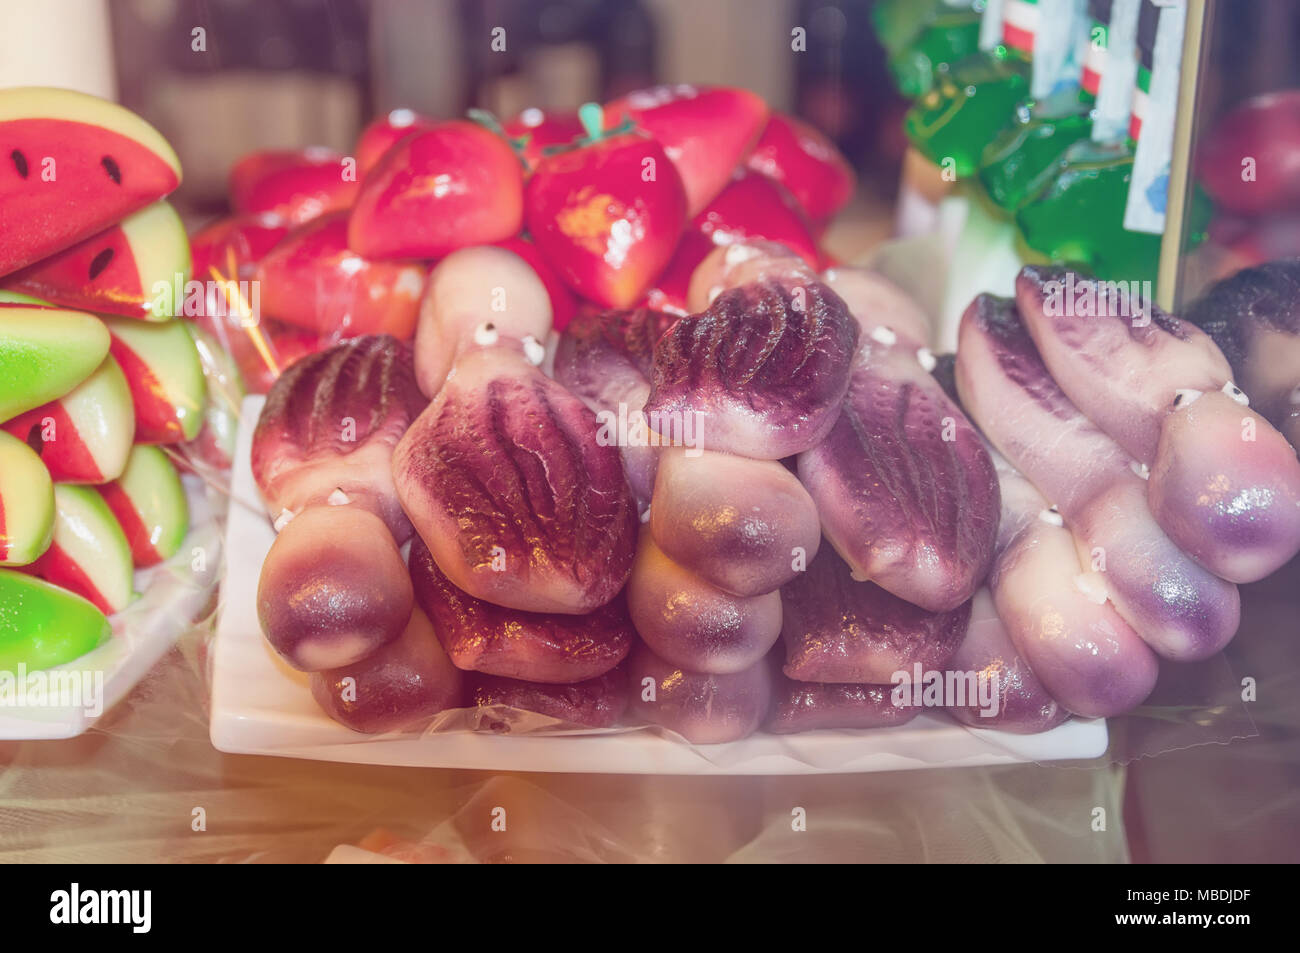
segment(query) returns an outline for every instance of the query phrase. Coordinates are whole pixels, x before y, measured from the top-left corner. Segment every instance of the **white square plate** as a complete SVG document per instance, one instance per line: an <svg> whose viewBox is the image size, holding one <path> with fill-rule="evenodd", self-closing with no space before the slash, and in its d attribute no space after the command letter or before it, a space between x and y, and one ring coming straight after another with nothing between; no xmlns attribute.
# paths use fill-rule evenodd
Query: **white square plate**
<svg viewBox="0 0 1300 953"><path fill-rule="evenodd" d="M251 435L262 405L261 397L248 397L243 404L226 538L226 564L213 657L212 742L221 751L343 762L490 770L635 774L791 774L864 772L1094 758L1105 752L1109 738L1104 720L1072 720L1049 732L1029 736L966 728L942 716L923 714L902 727L873 730L825 730L782 736L760 733L734 743L696 747L652 728L617 732L514 735L467 731L360 735L330 720L311 699L307 676L288 667L270 649L261 634L254 604L261 565L274 537L249 468Z"/></svg>

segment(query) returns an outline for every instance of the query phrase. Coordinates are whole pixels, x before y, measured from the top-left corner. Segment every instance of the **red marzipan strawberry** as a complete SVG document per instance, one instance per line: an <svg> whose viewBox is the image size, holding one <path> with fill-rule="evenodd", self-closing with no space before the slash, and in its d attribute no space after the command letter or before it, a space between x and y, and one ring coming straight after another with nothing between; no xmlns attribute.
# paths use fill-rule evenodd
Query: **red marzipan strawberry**
<svg viewBox="0 0 1300 953"><path fill-rule="evenodd" d="M819 267L819 253L804 212L786 189L778 183L760 174L741 169L726 187L692 223L693 228L708 236L715 246L754 240L767 240L783 244L815 268Z"/></svg>
<svg viewBox="0 0 1300 953"><path fill-rule="evenodd" d="M686 194L688 216L695 216L724 188L732 172L744 159L756 142L768 118L768 106L755 94L744 89L699 87L682 84L658 86L634 92L613 101L604 108L607 121L616 125L627 117L661 144L681 177Z"/></svg>
<svg viewBox="0 0 1300 953"><path fill-rule="evenodd" d="M561 332L569 323L576 312L577 305L572 293L546 261L533 243L520 237L515 237L495 244L518 255L534 270L546 289L550 299L553 311L553 329Z"/></svg>
<svg viewBox="0 0 1300 953"><path fill-rule="evenodd" d="M566 146L585 133L576 112L547 113L536 107L523 110L518 116L502 123L502 133L512 141L519 144L516 150L530 173L535 168L545 152L559 146Z"/></svg>
<svg viewBox="0 0 1300 953"><path fill-rule="evenodd" d="M610 308L627 308L638 302L671 258L686 220L686 201L681 179L659 143L648 137L621 127L605 133L601 107L587 103L579 112L588 136L578 141L575 148L543 158L529 181L526 200L528 229L534 243L567 284L581 296Z"/></svg>
<svg viewBox="0 0 1300 953"><path fill-rule="evenodd" d="M371 122L362 132L357 142L355 150L358 177L363 177L376 166L385 154L399 142L418 132L428 131L438 125L438 121L405 108L398 108Z"/></svg>
<svg viewBox="0 0 1300 953"><path fill-rule="evenodd" d="M327 212L350 207L358 194L357 167L345 157L325 148L309 148L301 151L265 151L249 154L235 164L230 173L229 186L232 207L239 214L269 213L284 219L292 225L302 224Z"/></svg>
<svg viewBox="0 0 1300 953"><path fill-rule="evenodd" d="M210 270L214 267L224 280L248 280L253 279L258 262L290 232L290 226L277 216L266 214L255 214L222 218L199 231L191 239L194 280L205 282L215 279Z"/></svg>
<svg viewBox="0 0 1300 953"><path fill-rule="evenodd" d="M404 139L392 148L366 178L352 214L348 234L348 246L367 259L437 259L461 247L494 243L518 234L522 222L523 168L506 140L473 122L455 119Z"/></svg>
<svg viewBox="0 0 1300 953"><path fill-rule="evenodd" d="M767 240L784 244L816 269L821 265L819 252L804 214L788 191L778 183L750 170L742 169L713 201L693 221L671 261L645 299L646 307L681 314L687 313L687 295L691 277L695 269L714 246L754 240Z"/></svg>
<svg viewBox="0 0 1300 953"><path fill-rule="evenodd" d="M777 181L788 189L802 208L819 235L834 214L848 202L855 188L856 176L847 161L831 141L821 132L791 116L774 112L747 161L748 167Z"/></svg>
<svg viewBox="0 0 1300 953"><path fill-rule="evenodd" d="M279 320L315 332L331 340L384 332L404 340L413 336L427 271L422 263L366 260L348 247L348 213L338 212L323 216L291 234L264 258L257 271L263 311Z"/></svg>

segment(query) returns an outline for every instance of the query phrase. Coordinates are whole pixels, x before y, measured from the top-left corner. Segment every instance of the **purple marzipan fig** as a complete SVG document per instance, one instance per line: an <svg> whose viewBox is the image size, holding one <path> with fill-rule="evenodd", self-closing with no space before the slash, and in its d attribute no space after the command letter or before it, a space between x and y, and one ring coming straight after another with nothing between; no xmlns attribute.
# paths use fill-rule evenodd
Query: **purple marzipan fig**
<svg viewBox="0 0 1300 953"><path fill-rule="evenodd" d="M1017 281L1017 302L1026 327L1053 378L1078 409L1149 470L1152 511L1163 530L1206 569L1232 582L1256 582L1285 563L1300 549L1300 466L1293 447L1269 422L1249 408L1249 396L1232 379L1233 369L1214 341L1191 322L1168 315L1148 303L1111 302L1109 287L1063 269L1024 268ZM1263 372L1255 376L1265 391L1267 405L1277 408L1279 387ZM1291 343L1285 336L1269 335L1276 349ZM1300 370L1291 370L1291 381L1300 380ZM1078 304L1090 304L1080 314Z"/></svg>
<svg viewBox="0 0 1300 953"><path fill-rule="evenodd" d="M397 442L426 404L416 385L410 346L386 335L369 335L348 340L327 350L304 357L288 368L271 387L254 433L251 455L252 472L273 517L323 503L342 492L350 503L372 511L385 522L399 544L410 535L411 527L402 511L393 484L390 461Z"/></svg>
<svg viewBox="0 0 1300 953"><path fill-rule="evenodd" d="M457 588L439 568L423 540L417 537L412 543L409 562L416 602L428 615L443 646L453 663L462 670L545 683L574 683L597 677L616 667L627 655L635 636L622 595L586 615L527 612L503 607L477 598Z"/></svg>
<svg viewBox="0 0 1300 953"><path fill-rule="evenodd" d="M962 406L992 444L1054 504L1063 512L1086 502L1125 475L1132 475L1132 458L1075 407L1049 374L1012 301L980 294L965 311L960 327L954 375Z"/></svg>
<svg viewBox="0 0 1300 953"><path fill-rule="evenodd" d="M947 611L967 601L986 575L992 559L998 521L998 485L993 466L975 428L928 371L929 352L915 342L883 327L865 338L854 364L851 386L841 416L826 439L798 457L798 476L815 501L827 539L853 568L858 578L869 580L901 598L932 611Z"/></svg>
<svg viewBox="0 0 1300 953"><path fill-rule="evenodd" d="M1103 283L1058 266L1027 266L1016 279L1016 302L1025 327L1054 380L1079 410L1139 462L1153 464L1161 425L1178 389L1218 390L1231 379L1232 369L1214 341L1193 324L1163 312L1153 304L1117 293L1124 285Z"/></svg>
<svg viewBox="0 0 1300 953"><path fill-rule="evenodd" d="M427 617L417 609L413 611L405 631L397 639L356 663L331 670L312 673L310 680L312 696L331 718L356 732L377 733L409 728L443 710L458 707L462 704L462 673L451 663L439 642Z"/></svg>
<svg viewBox="0 0 1300 953"><path fill-rule="evenodd" d="M646 308L619 311L590 311L579 314L560 335L554 360L554 377L594 410L616 406L619 401L626 400L636 385L648 387L653 368L654 348L657 341L677 320L679 316Z"/></svg>
<svg viewBox="0 0 1300 953"><path fill-rule="evenodd" d="M628 683L625 666L619 666L602 675L572 684L550 684L479 674L468 676L470 702L478 708L504 707L541 714L569 724L595 728L607 728L616 725L628 705ZM486 725L496 731L510 731L509 720L493 720Z"/></svg>
<svg viewBox="0 0 1300 953"><path fill-rule="evenodd" d="M657 545L668 557L719 588L739 596L754 596L773 591L790 580L816 553L822 539L818 513L811 497L794 474L779 462L754 460L715 452L693 452L673 447L662 452L648 525Z"/></svg>
<svg viewBox="0 0 1300 953"><path fill-rule="evenodd" d="M998 615L988 590L982 588L975 595L967 635L946 667L944 685L946 709L953 718L970 727L1001 730L1021 734L1038 733L1056 727L1069 717L1069 713L1047 691L1026 662L1017 652Z"/></svg>
<svg viewBox="0 0 1300 953"><path fill-rule="evenodd" d="M1107 717L1122 714L1141 704L1154 688L1159 669L1157 657L1105 596L1105 575L1082 568L1075 540L1060 516L1031 484L998 454L993 454L1002 488L1002 515L997 556L988 583L1002 625L1016 650L1051 696L1072 712L1087 717Z"/></svg>
<svg viewBox="0 0 1300 953"><path fill-rule="evenodd" d="M1051 378L1012 302L980 294L966 311L960 325L955 377L963 402L992 444L1056 507L1076 540L1086 567L1105 581L1102 590L1125 621L1162 657L1186 661L1203 659L1219 651L1234 635L1240 618L1240 596L1235 586L1209 572L1180 549L1159 526L1147 502L1147 485L1134 461L1075 407Z"/></svg>
<svg viewBox="0 0 1300 953"><path fill-rule="evenodd" d="M1249 395L1251 404L1285 436L1293 448L1300 448L1300 260L1281 260L1242 270L1214 285L1187 309L1186 319L1200 326L1217 344L1231 364L1235 382Z"/></svg>
<svg viewBox="0 0 1300 953"><path fill-rule="evenodd" d="M859 327L842 300L817 279L802 283L767 279L722 291L703 312L680 319L656 344L652 388L646 409L651 428L664 435L685 425L686 416L698 421L707 449L761 459L780 459L818 444L834 423L848 386L850 364L858 342Z"/></svg>
<svg viewBox="0 0 1300 953"><path fill-rule="evenodd" d="M1293 448L1269 422L1244 404L1244 395L1235 390L1203 393L1181 391L1177 405L1165 419L1148 485L1148 499L1153 515L1172 540L1207 569L1230 582L1245 583L1261 580L1291 560L1300 549L1300 463Z"/></svg>
<svg viewBox="0 0 1300 953"><path fill-rule="evenodd" d="M855 581L851 569L830 546L823 546L806 571L782 588L783 621L781 630L786 647L785 674L792 679L811 682L889 684L897 671L911 671L917 663L926 671L942 669L964 637L970 613L969 601L944 613L933 613L898 598L872 583Z"/></svg>
<svg viewBox="0 0 1300 953"><path fill-rule="evenodd" d="M553 328L553 313L549 293L533 268L518 255L502 247L480 245L457 249L440 260L430 272L428 286L421 301L414 345L414 364L419 386L430 399L437 395L460 352L486 333L520 340L545 341Z"/></svg>
<svg viewBox="0 0 1300 953"><path fill-rule="evenodd" d="M659 451L658 441L652 441L641 414L650 390L654 344L676 319L675 315L648 309L588 313L579 314L558 338L552 375L592 410L617 424L620 418L628 421L628 438L620 443L625 468L631 487L639 500L648 504L651 497Z"/></svg>
<svg viewBox="0 0 1300 953"><path fill-rule="evenodd" d="M257 595L259 622L270 644L291 666L304 671L316 671L354 664L398 637L408 624L413 604L412 588L397 546L380 518L357 505L311 506L292 519L276 537L263 563Z"/></svg>
<svg viewBox="0 0 1300 953"><path fill-rule="evenodd" d="M776 590L747 598L725 592L669 559L654 542L649 532L643 532L627 590L628 610L638 634L662 659L700 673L731 674L747 669L764 656L779 637L781 629L781 598Z"/></svg>
<svg viewBox="0 0 1300 953"><path fill-rule="evenodd" d="M639 519L617 447L600 442L595 415L565 388L543 375L520 348L502 339L501 344L462 351L435 400L416 420L394 454L393 466L398 496L440 568L455 585L478 598L523 611L586 614L610 601L622 589L631 567Z"/></svg>
<svg viewBox="0 0 1300 953"><path fill-rule="evenodd" d="M629 659L628 672L631 695L631 712L650 722L675 732L693 744L712 744L740 740L755 731L766 717L772 699L773 669L765 657L741 672L723 675L697 673L677 667L660 658L643 643L638 643Z"/></svg>
<svg viewBox="0 0 1300 953"><path fill-rule="evenodd" d="M847 683L818 683L797 681L779 674L776 683L771 711L764 727L769 733L786 734L822 729L870 729L891 727L905 724L921 712L920 706L895 705L892 696L894 686Z"/></svg>

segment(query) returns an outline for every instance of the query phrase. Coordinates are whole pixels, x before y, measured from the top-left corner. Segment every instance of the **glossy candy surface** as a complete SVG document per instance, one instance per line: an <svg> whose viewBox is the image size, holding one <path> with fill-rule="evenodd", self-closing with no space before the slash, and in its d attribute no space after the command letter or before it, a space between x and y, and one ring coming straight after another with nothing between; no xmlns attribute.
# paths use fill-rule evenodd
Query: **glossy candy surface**
<svg viewBox="0 0 1300 953"><path fill-rule="evenodd" d="M1071 403L1050 375L1012 303L981 294L964 313L959 335L955 379L964 404L992 443L1056 506L1079 544L1086 566L1105 566L1106 593L1126 622L1162 656L1186 661L1215 654L1236 633L1241 603L1235 587L1200 567L1161 530L1147 504L1147 488L1129 456Z"/></svg>
<svg viewBox="0 0 1300 953"><path fill-rule="evenodd" d="M459 248L500 241L518 234L522 222L523 206L522 167L504 139L470 121L453 120L406 138L393 147L365 177L349 222L347 246L367 259L437 259Z"/></svg>
<svg viewBox="0 0 1300 953"><path fill-rule="evenodd" d="M4 422L4 429L36 450L56 482L79 483L100 483L117 478L123 470L134 439L135 419L130 387L119 364L111 356L106 358L92 374L62 397Z"/></svg>
<svg viewBox="0 0 1300 953"><path fill-rule="evenodd" d="M24 442L7 433L0 432L0 566L20 566L30 563L42 554L51 542L54 522L54 506L53 485L48 471L34 450Z"/></svg>
<svg viewBox="0 0 1300 953"><path fill-rule="evenodd" d="M855 359L849 392L841 414L826 439L798 457L798 476L816 503L826 536L860 579L868 579L899 597L935 612L948 611L967 601L989 571L998 522L998 486L993 467L974 427L921 363L928 352L900 335L881 327L865 337Z"/></svg>
<svg viewBox="0 0 1300 953"><path fill-rule="evenodd" d="M630 568L637 529L637 508L624 474L618 448L598 442L596 417L583 403L532 364L521 345L503 338L493 345L475 347L462 353L435 399L414 422L394 453L393 472L402 505L443 572L460 588L481 599L530 612L587 613L609 602L623 586Z"/></svg>
<svg viewBox="0 0 1300 953"><path fill-rule="evenodd" d="M628 609L640 638L664 660L698 673L733 674L749 668L763 658L780 635L782 610L780 594L773 590L750 596L737 596L722 590L668 558L647 533L643 532L627 590Z"/></svg>
<svg viewBox="0 0 1300 953"><path fill-rule="evenodd" d="M328 149L316 147L299 151L273 150L250 153L233 166L229 179L231 203L237 214L271 215L292 225L300 225L330 211L350 208L356 199L358 188L356 169L349 166L350 159Z"/></svg>
<svg viewBox="0 0 1300 953"><path fill-rule="evenodd" d="M858 326L839 298L817 281L807 285L766 280L721 291L704 312L680 319L656 344L652 388L646 407L652 426L662 433L677 422L698 421L710 449L761 459L775 460L798 453L819 443L833 427L848 386L851 361L858 339Z"/></svg>
<svg viewBox="0 0 1300 953"><path fill-rule="evenodd" d="M132 214L111 227L0 280L0 287L29 294L58 306L156 321L169 319L181 311L191 267L189 246L183 223L169 203L160 200Z"/></svg>
<svg viewBox="0 0 1300 953"><path fill-rule="evenodd" d="M91 375L103 362L109 351L110 337L102 322L87 313L14 303L0 303L0 422L6 421L26 411L63 396Z"/></svg>
<svg viewBox="0 0 1300 953"><path fill-rule="evenodd" d="M312 696L331 718L355 731L371 734L414 727L421 721L445 709L459 707L463 700L463 675L446 656L427 617L416 609L402 634L363 659L339 668L312 673L310 680Z"/></svg>
<svg viewBox="0 0 1300 953"><path fill-rule="evenodd" d="M390 467L394 447L425 403L416 386L409 346L384 335L356 338L298 361L274 384L261 413L253 439L252 472L272 516L299 512L308 506L326 504L336 491L380 516L400 543L410 535L410 525L398 502Z"/></svg>
<svg viewBox="0 0 1300 953"><path fill-rule="evenodd" d="M687 215L695 216L724 188L732 172L746 157L757 141L767 120L767 106L758 95L743 89L678 84L658 86L636 91L607 104L605 110L606 122L615 125L628 118L659 143L681 177L687 201Z"/></svg>
<svg viewBox="0 0 1300 953"><path fill-rule="evenodd" d="M479 599L457 588L436 565L428 547L418 538L411 543L410 570L416 598L433 623L438 636L453 663L462 670L545 683L574 683L602 675L623 661L635 639L625 602L621 596L585 615L530 612L507 608Z"/></svg>
<svg viewBox="0 0 1300 953"><path fill-rule="evenodd" d="M528 182L525 202L527 227L534 243L557 273L577 294L608 308L627 308L636 304L670 260L686 220L686 199L681 180L660 144L642 135L624 133L542 159ZM647 168L655 169L653 177L642 176Z"/></svg>
<svg viewBox="0 0 1300 953"><path fill-rule="evenodd" d="M694 744L714 744L742 739L757 729L767 715L772 700L773 671L766 659L761 659L747 669L733 674L715 675L697 673L674 666L657 656L642 643L634 649L628 664L628 674L632 692L631 712L647 721L675 732Z"/></svg>
<svg viewBox="0 0 1300 953"><path fill-rule="evenodd" d="M783 611L782 634L786 648L785 674L791 678L809 682L889 684L897 671L909 671L919 663L924 671L941 670L964 638L970 615L969 601L947 612L933 613L897 598L873 583L856 581L849 566L829 546L823 545L817 557L781 591Z"/></svg>
<svg viewBox="0 0 1300 953"><path fill-rule="evenodd" d="M0 568L0 604L7 610L0 614L0 672L17 673L20 664L33 671L69 662L89 652L111 637L111 626L104 614L89 601L60 587L18 571Z"/></svg>
<svg viewBox="0 0 1300 953"><path fill-rule="evenodd" d="M399 637L408 625L413 605L412 587L399 551L383 522L372 512L357 504L308 506L280 530L264 562L257 595L258 618L268 642L286 662L301 671L315 672L354 665Z"/></svg>
<svg viewBox="0 0 1300 953"><path fill-rule="evenodd" d="M267 315L289 324L309 330L330 341L367 334L390 334L404 341L414 335L419 302L425 286L426 268L419 262L371 261L348 248L348 213L334 212L322 215L287 236L264 256L257 268L256 278L261 284L261 306Z"/></svg>
<svg viewBox="0 0 1300 953"><path fill-rule="evenodd" d="M629 691L626 671L620 666L602 675L572 684L551 684L478 674L467 677L469 702L480 708L508 707L543 715L571 724L597 728L613 727L627 708ZM509 722L501 721L490 724L494 730L509 730Z"/></svg>

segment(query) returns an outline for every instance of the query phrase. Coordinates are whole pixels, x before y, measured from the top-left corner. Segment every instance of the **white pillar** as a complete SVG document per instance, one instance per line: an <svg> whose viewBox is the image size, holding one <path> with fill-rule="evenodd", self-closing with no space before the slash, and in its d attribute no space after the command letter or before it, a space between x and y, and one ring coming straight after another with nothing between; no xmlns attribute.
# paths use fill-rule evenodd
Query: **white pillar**
<svg viewBox="0 0 1300 953"><path fill-rule="evenodd" d="M117 96L108 0L0 0L0 87L33 85L65 87L112 100Z"/></svg>

